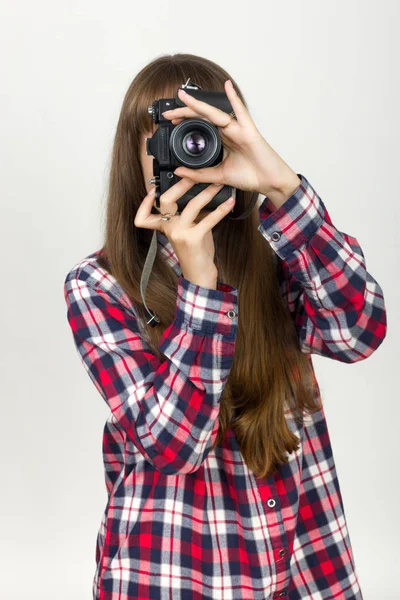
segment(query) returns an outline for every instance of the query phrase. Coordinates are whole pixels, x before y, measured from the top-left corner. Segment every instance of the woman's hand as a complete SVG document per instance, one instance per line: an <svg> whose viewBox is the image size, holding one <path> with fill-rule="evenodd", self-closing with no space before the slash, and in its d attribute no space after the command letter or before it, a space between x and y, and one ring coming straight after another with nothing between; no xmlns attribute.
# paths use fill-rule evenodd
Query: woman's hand
<svg viewBox="0 0 400 600"><path fill-rule="evenodd" d="M225 85L225 91L237 118L229 121L231 117L225 112L205 102L198 100L179 88L178 96L187 106L163 112L163 116L176 124L187 118L200 118L208 121L218 128L224 148L224 157L221 163L212 167L197 169L192 169L185 167L179 167L174 171L177 176L188 178L195 182L214 183L229 185L238 189L258 192L268 197L279 207L301 184L299 177L273 149L267 142L258 130L249 113L234 89L231 80L226 80Z"/></svg>
<svg viewBox="0 0 400 600"><path fill-rule="evenodd" d="M196 184L188 178L182 178L159 197L160 206L159 210L161 214L170 213L174 216L168 221L162 220L159 215L154 215L151 211L154 201L155 186L145 197L137 210L134 222L135 227L160 230L168 238L178 258L183 276L191 282L201 286L216 289L218 273L215 261L215 249L212 230L234 207L235 200L231 197L219 205L202 219L200 223L195 222L200 212L220 191L220 186L216 184L207 186L190 200L181 213L177 213L178 207L177 201Z"/></svg>

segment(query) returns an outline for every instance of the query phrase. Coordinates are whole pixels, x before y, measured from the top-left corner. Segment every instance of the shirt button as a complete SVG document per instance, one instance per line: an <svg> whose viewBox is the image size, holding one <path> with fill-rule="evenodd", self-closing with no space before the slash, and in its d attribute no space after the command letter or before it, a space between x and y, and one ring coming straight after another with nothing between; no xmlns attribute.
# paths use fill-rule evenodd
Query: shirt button
<svg viewBox="0 0 400 600"><path fill-rule="evenodd" d="M281 557L285 556L286 552L286 550L287 549L283 548L279 550L279 556Z"/></svg>
<svg viewBox="0 0 400 600"><path fill-rule="evenodd" d="M229 318L233 319L236 315L237 313L233 310L229 310L226 314Z"/></svg>
<svg viewBox="0 0 400 600"><path fill-rule="evenodd" d="M272 508L276 505L276 501L272 498L269 498L267 502L267 505L271 508Z"/></svg>
<svg viewBox="0 0 400 600"><path fill-rule="evenodd" d="M278 595L278 597L280 597L287 596L287 592L285 591L281 591Z"/></svg>
<svg viewBox="0 0 400 600"><path fill-rule="evenodd" d="M271 236L272 241L277 242L280 240L281 236L282 235L278 232L273 232Z"/></svg>

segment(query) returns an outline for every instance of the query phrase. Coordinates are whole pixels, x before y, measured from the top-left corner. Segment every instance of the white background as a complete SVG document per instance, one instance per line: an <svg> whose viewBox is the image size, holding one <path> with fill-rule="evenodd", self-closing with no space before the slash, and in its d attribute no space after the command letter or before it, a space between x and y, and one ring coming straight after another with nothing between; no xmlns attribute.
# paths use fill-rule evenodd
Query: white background
<svg viewBox="0 0 400 600"><path fill-rule="evenodd" d="M106 500L101 451L102 429L109 411L81 365L67 324L63 288L65 274L76 262L101 246L106 184L112 141L124 94L136 73L152 59L164 53L188 52L208 57L227 69L243 91L253 117L266 139L294 170L304 174L322 198L337 228L358 238L366 258L367 268L384 289L388 318L388 334L382 345L368 360L350 365L315 356L314 363L322 392L357 569L365 600L399 599L398 582L399 486L398 482L399 366L399 181L399 3L394 0L289 1L195 2L19 1L3 0L1 7L1 254L1 329L2 487L0 513L1 597L8 600L87 600L91 595L96 535Z"/></svg>

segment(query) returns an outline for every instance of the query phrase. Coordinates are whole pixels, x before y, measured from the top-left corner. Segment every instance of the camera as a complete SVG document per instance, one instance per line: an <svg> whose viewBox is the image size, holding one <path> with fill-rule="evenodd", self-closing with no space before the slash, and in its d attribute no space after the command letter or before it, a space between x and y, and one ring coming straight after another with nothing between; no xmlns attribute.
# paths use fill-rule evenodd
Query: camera
<svg viewBox="0 0 400 600"><path fill-rule="evenodd" d="M160 196L181 179L173 172L177 167L182 166L194 169L216 166L223 160L223 144L217 127L211 123L201 118L187 118L175 125L162 116L162 112L180 107L186 106L177 95L173 98L161 98L154 101L152 105L148 105L148 112L158 127L152 137L146 139L146 154L154 156L153 165L153 178L149 181L156 185L155 198L156 207L160 208ZM203 90L189 79L181 88L197 99L216 107L225 112L234 114L232 106L225 92L219 92ZM236 197L236 188L224 185L212 199L202 210L212 211L231 196ZM210 183L195 183L184 195L177 200L178 211L181 212L190 200L207 187Z"/></svg>

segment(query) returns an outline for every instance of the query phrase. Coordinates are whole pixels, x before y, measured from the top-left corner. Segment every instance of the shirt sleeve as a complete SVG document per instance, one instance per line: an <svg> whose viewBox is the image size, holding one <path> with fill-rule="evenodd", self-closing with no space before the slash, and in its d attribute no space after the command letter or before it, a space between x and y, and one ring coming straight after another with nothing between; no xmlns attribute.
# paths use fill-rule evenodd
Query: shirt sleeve
<svg viewBox="0 0 400 600"><path fill-rule="evenodd" d="M181 275L178 280L177 299L174 320L161 337L159 348L167 359L161 362L141 338L136 314L111 295L109 291L90 283L81 276L68 275L64 283L64 294L67 306L67 317L76 347L87 372L119 424L144 457L163 474L187 474L196 471L208 454L217 435L220 400L234 357L238 323L238 290L222 282L217 282L217 289L209 289L196 285Z"/></svg>
<svg viewBox="0 0 400 600"><path fill-rule="evenodd" d="M259 207L260 222L258 229L276 253L281 290L291 313L299 336L301 350L305 353L313 353L348 363L363 360L372 354L382 342L386 334L386 311L382 288L367 269L364 254L356 238L340 231L335 227L321 198L302 174L297 174L301 181L296 191L277 209L267 196Z"/></svg>

